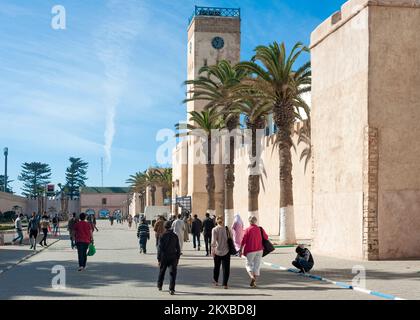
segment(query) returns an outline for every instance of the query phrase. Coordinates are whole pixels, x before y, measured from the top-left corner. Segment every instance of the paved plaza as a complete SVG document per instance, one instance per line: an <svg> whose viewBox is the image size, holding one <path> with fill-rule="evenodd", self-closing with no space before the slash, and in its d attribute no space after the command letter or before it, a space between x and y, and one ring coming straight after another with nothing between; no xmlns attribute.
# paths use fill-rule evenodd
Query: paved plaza
<svg viewBox="0 0 420 320"><path fill-rule="evenodd" d="M167 278L162 292L157 291L156 282L158 269L153 233L149 242L147 255L139 254L135 229L128 230L127 224L110 226L107 221L100 221L98 225L100 231L95 233L96 255L89 258L86 272L77 272L77 253L70 248L68 237L64 236L48 248L16 265L0 274L0 299L175 299L250 300L265 299L380 299L374 296L352 290L340 288L336 285L303 277L286 271L276 270L267 266L262 267L262 276L256 289L248 288L249 282L242 258L232 258L230 290L211 287L213 260L205 256L205 251L193 251L191 241L185 244L184 253L180 261L175 297L169 295ZM350 282L355 275L350 271L353 265L362 264L367 268L367 278L366 285L368 289L409 299L420 299L419 285L420 275L420 261L388 262L355 262L315 256L316 268L313 273L333 280ZM0 248L0 266L3 270L20 260L30 251L25 247L15 247L9 246ZM288 267L294 256L292 248L283 248L266 257L265 261ZM51 283L54 276L52 270L55 265L62 265L66 271L66 289L53 289Z"/></svg>

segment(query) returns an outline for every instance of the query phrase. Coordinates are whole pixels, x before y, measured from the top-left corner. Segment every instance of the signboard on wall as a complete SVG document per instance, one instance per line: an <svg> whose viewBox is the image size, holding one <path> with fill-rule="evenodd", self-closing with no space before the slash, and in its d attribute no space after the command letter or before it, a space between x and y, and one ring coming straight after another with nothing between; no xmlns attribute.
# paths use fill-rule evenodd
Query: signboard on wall
<svg viewBox="0 0 420 320"><path fill-rule="evenodd" d="M109 210L105 209L103 209L99 211L99 218L108 218L109 216Z"/></svg>

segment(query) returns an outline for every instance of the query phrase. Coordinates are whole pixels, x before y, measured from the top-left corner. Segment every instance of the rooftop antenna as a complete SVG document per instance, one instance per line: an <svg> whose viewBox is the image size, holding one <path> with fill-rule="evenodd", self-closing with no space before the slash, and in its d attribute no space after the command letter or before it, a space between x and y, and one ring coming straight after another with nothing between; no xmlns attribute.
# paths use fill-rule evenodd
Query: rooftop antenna
<svg viewBox="0 0 420 320"><path fill-rule="evenodd" d="M103 157L101 157L101 187L105 186L103 184Z"/></svg>

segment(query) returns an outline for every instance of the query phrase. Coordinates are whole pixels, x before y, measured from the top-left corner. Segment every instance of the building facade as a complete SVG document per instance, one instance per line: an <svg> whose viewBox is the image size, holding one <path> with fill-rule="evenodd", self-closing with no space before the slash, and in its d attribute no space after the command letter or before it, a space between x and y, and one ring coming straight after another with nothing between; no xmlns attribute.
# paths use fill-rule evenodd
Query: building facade
<svg viewBox="0 0 420 320"><path fill-rule="evenodd" d="M310 240L314 253L363 260L420 258L420 144L416 142L420 132L420 72L420 2L411 0L349 0L311 34L312 87L311 144L313 156L306 172L300 158L301 145L292 153L294 205L294 225L297 238ZM273 136L269 133L260 143L266 147L262 150L263 173L260 182L259 209L259 220L271 235L279 235L279 161ZM190 162L195 151L190 140L180 141L173 153L173 196L192 196L193 213L204 215L207 197L205 187L206 172ZM235 213L239 213L246 222L247 215L247 150L236 145L234 201ZM193 19L189 31L189 40L201 37L200 25L220 24L221 29L228 20L215 20L204 15ZM194 51L194 41L189 46L189 79L196 74L195 64L205 57L205 51ZM217 171L216 184L218 208L216 214L223 215L223 171ZM217 35L212 32L203 34L203 48L211 54L213 50L207 42ZM194 110L198 105L190 104L187 110ZM215 60L207 60L208 64L215 64Z"/></svg>
<svg viewBox="0 0 420 320"><path fill-rule="evenodd" d="M93 214L98 218L104 218L111 214L119 212L126 216L129 212L130 198L129 188L121 187L82 187L80 194L80 207L82 212Z"/></svg>

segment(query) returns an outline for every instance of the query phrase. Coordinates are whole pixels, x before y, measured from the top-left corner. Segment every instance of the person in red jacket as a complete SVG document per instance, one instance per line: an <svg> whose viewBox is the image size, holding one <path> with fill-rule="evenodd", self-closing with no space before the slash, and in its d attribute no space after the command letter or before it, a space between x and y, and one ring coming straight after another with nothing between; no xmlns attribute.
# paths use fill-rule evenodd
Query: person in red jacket
<svg viewBox="0 0 420 320"><path fill-rule="evenodd" d="M86 213L81 213L79 217L80 221L75 224L74 229L76 246L78 251L78 255L79 267L78 271L83 271L86 267L87 257L87 253L90 243L93 242L93 232L92 227L90 223L86 222Z"/></svg>
<svg viewBox="0 0 420 320"><path fill-rule="evenodd" d="M251 280L250 286L255 289L257 279L260 275L261 259L262 261L263 249L264 249L262 241L263 239L268 240L268 236L262 227L257 226L257 218L254 216L250 216L249 219L250 226L245 230L241 245L239 256L245 255L246 259L246 268Z"/></svg>

